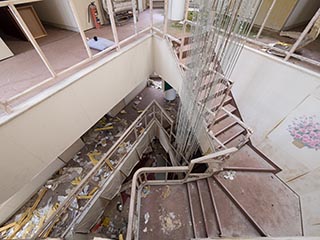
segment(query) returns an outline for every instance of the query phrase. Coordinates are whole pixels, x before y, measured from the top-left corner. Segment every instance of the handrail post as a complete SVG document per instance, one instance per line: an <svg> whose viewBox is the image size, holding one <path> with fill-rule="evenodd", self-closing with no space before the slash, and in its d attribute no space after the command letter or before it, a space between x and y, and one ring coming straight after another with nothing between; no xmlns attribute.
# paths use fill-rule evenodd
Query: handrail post
<svg viewBox="0 0 320 240"><path fill-rule="evenodd" d="M320 7L308 24L295 43L291 48L289 52L287 53L285 59L283 60L287 61L296 50L302 41L308 33L313 26L314 24L320 16Z"/></svg>

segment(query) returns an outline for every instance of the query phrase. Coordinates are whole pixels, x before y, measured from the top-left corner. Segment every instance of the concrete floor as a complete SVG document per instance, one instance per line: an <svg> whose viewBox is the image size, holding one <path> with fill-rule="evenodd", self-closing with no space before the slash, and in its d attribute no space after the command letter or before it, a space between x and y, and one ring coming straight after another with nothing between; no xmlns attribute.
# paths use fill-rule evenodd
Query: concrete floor
<svg viewBox="0 0 320 240"><path fill-rule="evenodd" d="M0 81L0 101L4 101L17 94L51 77L49 72L37 53L29 42L17 39L7 36L2 36L2 38L15 55L10 58L0 62L0 70L1 74ZM79 33L56 28L49 26L45 26L48 36L36 40L55 71L58 73L88 58L88 56ZM92 29L85 32L86 38L91 38L95 36L106 38L113 41L113 35L110 25L106 25L99 29ZM131 19L125 24L117 27L119 39L121 41L134 34L134 28L133 19ZM138 31L143 30L150 25L150 16L148 10L139 14L139 20L137 24ZM32 96L64 79L67 75L59 77L30 94L26 97ZM163 10L157 8L154 12L154 23L160 25L163 20ZM91 50L93 55L99 51ZM70 72L74 73L75 71Z"/></svg>
<svg viewBox="0 0 320 240"><path fill-rule="evenodd" d="M316 40L303 48L295 52L296 54L309 58L313 60L320 61L320 38L319 36ZM285 43L294 44L296 40L286 37L284 37L280 36L278 32L273 32L266 29L265 29L258 40L261 42L268 44L276 43L276 42L280 41ZM320 71L320 67L307 63L303 62L302 61L297 59L291 58L289 61L300 66L307 68L313 71L319 72ZM301 32L304 30L304 26L300 26L302 27L298 27L291 29L289 30L291 31ZM250 36L254 39L259 29L255 28L251 32ZM251 43L247 43L251 46L258 49L263 49L263 48Z"/></svg>

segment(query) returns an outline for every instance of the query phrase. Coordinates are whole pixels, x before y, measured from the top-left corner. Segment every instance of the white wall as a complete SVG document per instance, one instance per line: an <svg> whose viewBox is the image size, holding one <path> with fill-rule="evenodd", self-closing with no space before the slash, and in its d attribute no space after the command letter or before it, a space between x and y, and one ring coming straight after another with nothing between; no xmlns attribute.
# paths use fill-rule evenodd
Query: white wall
<svg viewBox="0 0 320 240"><path fill-rule="evenodd" d="M260 150L283 170L276 175L291 187L299 194L302 204L302 209L304 234L308 236L319 236L320 232L320 214L319 202L320 196L319 186L320 172L320 151L306 147L298 148L293 143L293 139L288 130L289 125L292 124L293 119L300 116L311 116L315 114L320 116L320 74L312 72L289 63L286 63L277 58L249 48L244 48L234 72L231 77L235 82L232 91L244 121L255 131L251 139L256 147Z"/></svg>
<svg viewBox="0 0 320 240"><path fill-rule="evenodd" d="M183 79L182 78L182 74L183 74L175 58L173 50L169 44L167 40L161 38L154 35L153 40L153 55L154 67L154 71L159 75L166 81L176 90L180 92Z"/></svg>
<svg viewBox="0 0 320 240"><path fill-rule="evenodd" d="M0 37L0 60L6 59L7 58L13 56L13 53L11 51Z"/></svg>
<svg viewBox="0 0 320 240"><path fill-rule="evenodd" d="M79 31L75 20L72 14L71 9L69 4L69 0L44 0L33 4L41 20L54 26L74 31ZM79 17L80 25L84 31L93 27L92 20L89 24L88 19L88 6L91 0L72 0L74 4ZM103 20L102 16L103 12L100 3L100 1L96 0L95 2L97 6L100 19Z"/></svg>
<svg viewBox="0 0 320 240"><path fill-rule="evenodd" d="M89 68L98 67L91 72L86 68L77 74L84 74L81 78L75 80L66 80L63 84L71 81L68 86L13 118L0 125L0 150L1 154L0 169L0 216L0 220L4 218L6 214L21 204L40 184L32 182L35 176L49 169L41 183L47 179L62 163L57 163L56 158L70 146L99 119L108 112L122 99L143 82L145 82L153 71L152 42L151 37L146 37L140 41L132 44L96 63ZM32 186L25 191L23 190L27 184ZM31 98L30 102L36 100ZM59 85L54 88L59 89ZM53 91L49 88L48 92ZM54 167L50 167L53 163Z"/></svg>
<svg viewBox="0 0 320 240"><path fill-rule="evenodd" d="M320 7L320 1L310 0L299 0L296 6L287 20L284 26L285 29L287 29L307 22L312 18L315 13Z"/></svg>

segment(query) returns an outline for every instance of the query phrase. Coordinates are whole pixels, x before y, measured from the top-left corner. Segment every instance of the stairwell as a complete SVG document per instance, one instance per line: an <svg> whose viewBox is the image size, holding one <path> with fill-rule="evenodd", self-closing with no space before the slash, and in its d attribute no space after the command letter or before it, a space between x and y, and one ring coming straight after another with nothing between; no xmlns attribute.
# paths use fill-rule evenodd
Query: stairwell
<svg viewBox="0 0 320 240"><path fill-rule="evenodd" d="M139 210L138 219L139 225L136 239L150 239L154 238L161 239L178 239L234 237L261 237L270 236L274 237L291 236L303 236L299 196L275 175L281 170L252 145L249 138L252 132L241 119L241 115L231 94L225 91L226 96L221 103L212 104L212 109L219 108L215 123L207 126L207 130L212 140L213 145L217 151L234 147L239 148L236 152L227 155L222 162L220 171L216 171L209 177L193 180L188 180L180 184L174 184L167 180L153 185L152 181L147 181L142 184L140 190L146 187L150 188L148 195L142 197L138 192L138 202L137 206Z"/></svg>

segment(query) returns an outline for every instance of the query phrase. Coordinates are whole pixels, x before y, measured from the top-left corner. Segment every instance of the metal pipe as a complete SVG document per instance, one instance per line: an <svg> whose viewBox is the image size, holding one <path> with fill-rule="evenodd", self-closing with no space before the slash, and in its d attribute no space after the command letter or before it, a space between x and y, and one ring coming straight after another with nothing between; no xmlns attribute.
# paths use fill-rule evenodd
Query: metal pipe
<svg viewBox="0 0 320 240"><path fill-rule="evenodd" d="M137 26L137 17L136 15L137 13L136 0L133 0L131 1L132 3L133 19L134 25L135 34L137 34L138 31Z"/></svg>
<svg viewBox="0 0 320 240"><path fill-rule="evenodd" d="M287 61L296 50L300 44L301 42L305 37L313 26L314 24L320 16L320 7L308 24L295 43L291 48L289 52L287 54L284 60Z"/></svg>
<svg viewBox="0 0 320 240"><path fill-rule="evenodd" d="M166 35L168 30L168 0L164 0L164 25L163 29L164 35Z"/></svg>
<svg viewBox="0 0 320 240"><path fill-rule="evenodd" d="M270 15L277 1L278 0L273 0L273 1L266 15L262 24L256 37L257 40L260 36L263 30Z"/></svg>
<svg viewBox="0 0 320 240"><path fill-rule="evenodd" d="M152 27L151 32L153 29L153 24L154 26L153 19L153 0L149 0L149 4L150 14L150 19L151 29Z"/></svg>
<svg viewBox="0 0 320 240"><path fill-rule="evenodd" d="M113 34L115 45L116 43L117 49L118 50L120 50L120 48L118 34L115 22L113 8L111 1L112 0L107 0L107 5L109 18Z"/></svg>

